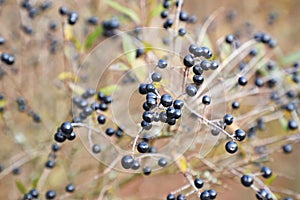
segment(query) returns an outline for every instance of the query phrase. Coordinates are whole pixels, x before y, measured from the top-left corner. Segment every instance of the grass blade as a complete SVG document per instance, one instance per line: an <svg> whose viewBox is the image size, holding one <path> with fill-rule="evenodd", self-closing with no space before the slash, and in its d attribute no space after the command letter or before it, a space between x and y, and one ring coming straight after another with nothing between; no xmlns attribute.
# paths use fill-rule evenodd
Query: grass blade
<svg viewBox="0 0 300 200"><path fill-rule="evenodd" d="M140 19L138 15L132 10L128 8L123 6L118 3L111 0L105 0L105 3L111 7L121 12L129 17L136 23L140 23Z"/></svg>

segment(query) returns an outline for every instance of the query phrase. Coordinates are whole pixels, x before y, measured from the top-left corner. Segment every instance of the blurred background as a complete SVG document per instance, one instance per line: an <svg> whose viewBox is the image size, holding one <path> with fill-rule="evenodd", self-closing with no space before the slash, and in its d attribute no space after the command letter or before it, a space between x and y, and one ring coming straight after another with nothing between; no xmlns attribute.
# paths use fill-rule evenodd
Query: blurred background
<svg viewBox="0 0 300 200"><path fill-rule="evenodd" d="M120 13L101 0L47 1L52 3L50 8L40 13L34 18L29 17L27 12L21 5L23 1L11 0L3 0L0 6L0 36L6 39L5 44L0 46L0 52L7 52L15 55L15 62L13 66L0 65L0 92L5 97L1 100L1 104L4 109L1 114L0 129L0 162L2 170L0 174L0 199L14 200L22 197L21 191L24 187L28 190L35 186L41 187L41 199L44 199L44 193L49 189L54 189L60 194L64 194L64 186L73 181L77 185L87 182L84 189L78 190L74 196L65 196L65 199L96 199L107 182L101 179L89 182L96 175L104 171L105 167L98 160L94 159L84 147L79 139L63 145L62 150L57 153L57 160L56 167L51 170L43 169L53 142L53 135L61 122L72 119L71 111L72 93L65 83L65 78L62 74L67 71L76 70L76 66L87 57L91 49L77 51L75 45L65 39L67 33L63 25L67 19L59 15L58 8L64 6L79 13L79 20L72 30L77 42L84 44L89 34L95 31L96 27L87 24L86 19L92 16L99 16L99 23L116 15L121 18L120 30L131 30L137 26L149 26L162 27L163 21L159 16L149 17L151 12L159 6L160 1L152 0L132 0L116 1L122 5L134 10L141 19L141 24L136 24L127 19L122 18ZM188 12L197 16L197 24L203 24L212 13L219 12L216 18L208 29L208 34L212 43L230 33L246 37L258 31L269 32L278 42L280 55L295 55L298 59L300 52L300 11L300 0L279 0L275 1L259 0L229 0L223 1L213 0L209 1L191 0L185 0L183 9ZM154 174L149 177L136 176L130 180L125 179L122 175L118 176L122 183L119 188L114 188L111 192L123 199L164 199L167 194L186 184L187 181L180 172L171 170L171 172ZM271 156L270 166L278 175L273 186L279 190L287 189L286 193L297 194L299 200L300 186L300 174L298 158L300 151L299 144L295 144L293 153L288 155L276 153ZM220 178L223 183L215 187L219 194L219 199L255 199L255 193L242 186L238 178ZM21 110L16 101L24 97L28 108L25 112ZM37 7L46 2L39 0L28 1ZM93 47L107 38L101 36L94 42ZM35 122L32 113L36 113L41 118L41 122ZM55 30L48 30L52 21L56 24ZM116 175L110 173L110 179L114 179Z"/></svg>

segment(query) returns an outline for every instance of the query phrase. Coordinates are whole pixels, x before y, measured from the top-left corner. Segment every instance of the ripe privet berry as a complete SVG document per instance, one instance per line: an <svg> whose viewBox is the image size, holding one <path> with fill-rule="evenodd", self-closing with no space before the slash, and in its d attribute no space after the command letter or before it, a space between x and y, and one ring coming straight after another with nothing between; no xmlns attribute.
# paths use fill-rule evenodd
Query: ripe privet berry
<svg viewBox="0 0 300 200"><path fill-rule="evenodd" d="M65 141L67 139L65 134L59 131L56 133L55 132L54 138L56 142L61 143Z"/></svg>
<svg viewBox="0 0 300 200"><path fill-rule="evenodd" d="M209 105L211 103L211 99L208 95L204 95L202 99L202 103L205 105Z"/></svg>
<svg viewBox="0 0 300 200"><path fill-rule="evenodd" d="M291 144L287 144L283 146L282 147L283 152L287 154L292 152L293 149Z"/></svg>
<svg viewBox="0 0 300 200"><path fill-rule="evenodd" d="M182 100L178 100L178 99L173 102L173 107L176 109L180 109L184 106L184 102Z"/></svg>
<svg viewBox="0 0 300 200"><path fill-rule="evenodd" d="M26 193L28 194L25 194L22 200L32 200L33 198L31 194L30 193Z"/></svg>
<svg viewBox="0 0 300 200"><path fill-rule="evenodd" d="M188 23L196 23L197 19L198 18L194 15L191 15L188 20Z"/></svg>
<svg viewBox="0 0 300 200"><path fill-rule="evenodd" d="M269 167L265 166L261 168L260 172L261 172L263 177L266 178L270 178L272 175L272 171Z"/></svg>
<svg viewBox="0 0 300 200"><path fill-rule="evenodd" d="M143 55L145 54L145 52L144 48L137 48L136 51L136 58L138 58Z"/></svg>
<svg viewBox="0 0 300 200"><path fill-rule="evenodd" d="M189 47L189 52L195 55L195 52L198 47L196 44L191 44Z"/></svg>
<svg viewBox="0 0 300 200"><path fill-rule="evenodd" d="M156 72L154 72L153 74L152 72L151 78L153 82L160 82L162 78L162 75L160 73Z"/></svg>
<svg viewBox="0 0 300 200"><path fill-rule="evenodd" d="M79 17L78 13L74 11L71 11L68 15L68 23L71 25L73 25L78 21Z"/></svg>
<svg viewBox="0 0 300 200"><path fill-rule="evenodd" d="M164 22L163 27L166 29L170 28L173 24L173 20L169 18Z"/></svg>
<svg viewBox="0 0 300 200"><path fill-rule="evenodd" d="M200 85L204 82L204 78L203 75L194 75L193 77L193 81L196 85Z"/></svg>
<svg viewBox="0 0 300 200"><path fill-rule="evenodd" d="M196 188L201 189L204 185L204 183L202 179L198 178L197 177L194 181L194 184Z"/></svg>
<svg viewBox="0 0 300 200"><path fill-rule="evenodd" d="M181 117L182 113L180 109L175 109L175 112L174 119L179 119ZM175 122L176 122L176 121L175 120Z"/></svg>
<svg viewBox="0 0 300 200"><path fill-rule="evenodd" d="M166 199L169 200L175 200L176 198L174 194L168 194Z"/></svg>
<svg viewBox="0 0 300 200"><path fill-rule="evenodd" d="M146 153L149 149L149 144L147 142L143 141L141 142L137 145L137 148L138 152L142 153Z"/></svg>
<svg viewBox="0 0 300 200"><path fill-rule="evenodd" d="M196 95L197 93L197 89L194 85L190 85L186 87L186 92L188 96L192 97Z"/></svg>
<svg viewBox="0 0 300 200"><path fill-rule="evenodd" d="M296 121L294 120L289 120L288 123L288 127L290 130L294 130L298 129L298 125Z"/></svg>
<svg viewBox="0 0 300 200"><path fill-rule="evenodd" d="M167 62L168 61L164 59L160 59L157 64L158 67L162 69L166 68L168 64Z"/></svg>
<svg viewBox="0 0 300 200"><path fill-rule="evenodd" d="M87 20L87 23L91 25L98 25L99 21L99 18L96 16L91 16L93 17L89 17Z"/></svg>
<svg viewBox="0 0 300 200"><path fill-rule="evenodd" d="M147 94L147 84L143 83L141 84L140 84L138 89L140 94Z"/></svg>
<svg viewBox="0 0 300 200"><path fill-rule="evenodd" d="M187 21L189 16L188 17L188 13L184 11L181 11L179 15L180 22L181 21Z"/></svg>
<svg viewBox="0 0 300 200"><path fill-rule="evenodd" d="M55 162L54 160L48 160L45 165L45 167L50 169L54 168L56 163Z"/></svg>
<svg viewBox="0 0 300 200"><path fill-rule="evenodd" d="M199 64L197 64L193 66L193 73L196 75L202 75L203 74L203 70Z"/></svg>
<svg viewBox="0 0 300 200"><path fill-rule="evenodd" d="M132 166L134 162L134 161L133 157L129 155L124 155L126 156L123 156L121 160L121 164L124 169L130 169Z"/></svg>
<svg viewBox="0 0 300 200"><path fill-rule="evenodd" d="M10 54L6 53L2 53L1 56L1 61L8 65L10 65L14 64L15 60L14 56Z"/></svg>
<svg viewBox="0 0 300 200"><path fill-rule="evenodd" d="M194 56L191 54L189 54L185 56L183 60L183 64L187 67L192 67L194 64Z"/></svg>
<svg viewBox="0 0 300 200"><path fill-rule="evenodd" d="M163 19L168 17L168 11L167 10L163 10L160 14L161 18L163 18Z"/></svg>
<svg viewBox="0 0 300 200"><path fill-rule="evenodd" d="M172 105L173 101L173 100L172 96L168 94L165 94L161 96L160 102L164 107L168 107Z"/></svg>
<svg viewBox="0 0 300 200"><path fill-rule="evenodd" d="M112 128L107 128L105 132L108 136L112 136L115 132L116 131Z"/></svg>
<svg viewBox="0 0 300 200"><path fill-rule="evenodd" d="M112 103L112 97L110 96L105 96L103 100L105 104L109 104Z"/></svg>
<svg viewBox="0 0 300 200"><path fill-rule="evenodd" d="M152 123L146 122L147 121L142 121L141 123L141 127L146 130L150 130L152 127Z"/></svg>
<svg viewBox="0 0 300 200"><path fill-rule="evenodd" d="M158 165L161 167L165 167L168 163L168 161L164 158L160 158L158 161Z"/></svg>
<svg viewBox="0 0 300 200"><path fill-rule="evenodd" d="M243 77L239 77L238 80L238 84L242 86L245 86L248 82L246 78L242 76Z"/></svg>
<svg viewBox="0 0 300 200"><path fill-rule="evenodd" d="M231 44L233 43L235 39L234 35L230 34L228 34L225 39L226 43Z"/></svg>
<svg viewBox="0 0 300 200"><path fill-rule="evenodd" d="M40 193L36 190L38 189L33 189L28 192L32 195L33 198L38 198L39 194Z"/></svg>
<svg viewBox="0 0 300 200"><path fill-rule="evenodd" d="M230 114L226 114L223 118L224 123L227 125L231 125L233 123L234 119L234 117Z"/></svg>
<svg viewBox="0 0 300 200"><path fill-rule="evenodd" d="M54 143L52 146L52 148L51 148L53 152L57 152L60 148L60 145L58 143Z"/></svg>
<svg viewBox="0 0 300 200"><path fill-rule="evenodd" d="M170 2L168 1L164 1L163 4L163 8L167 9L170 8Z"/></svg>
<svg viewBox="0 0 300 200"><path fill-rule="evenodd" d="M139 161L135 160L134 159L133 165L132 163L131 169L136 170L140 168L140 164Z"/></svg>
<svg viewBox="0 0 300 200"><path fill-rule="evenodd" d="M65 122L61 124L60 128L63 133L67 135L72 133L73 131L73 127L71 123L69 122Z"/></svg>
<svg viewBox="0 0 300 200"><path fill-rule="evenodd" d="M0 37L0 45L4 44L5 42L5 41L4 37Z"/></svg>
<svg viewBox="0 0 300 200"><path fill-rule="evenodd" d="M262 188L257 192L256 197L258 200L273 200L273 197L272 196L266 189Z"/></svg>
<svg viewBox="0 0 300 200"><path fill-rule="evenodd" d="M67 135L67 139L71 141L75 139L76 137L76 133L74 132L70 133L72 134Z"/></svg>
<svg viewBox="0 0 300 200"><path fill-rule="evenodd" d="M54 199L56 196L56 191L52 190L48 190L45 195L45 196L47 200Z"/></svg>
<svg viewBox="0 0 300 200"><path fill-rule="evenodd" d="M148 111L145 111L143 114L143 120L147 122L152 122L153 120L153 113Z"/></svg>
<svg viewBox="0 0 300 200"><path fill-rule="evenodd" d="M184 36L186 33L186 29L184 28L180 28L178 31L178 35L180 36Z"/></svg>
<svg viewBox="0 0 300 200"><path fill-rule="evenodd" d="M103 115L99 115L97 118L98 123L101 124L105 124L106 121L106 117Z"/></svg>
<svg viewBox="0 0 300 200"><path fill-rule="evenodd" d="M237 129L235 132L234 137L239 141L243 141L246 137L246 132L245 131L241 129Z"/></svg>
<svg viewBox="0 0 300 200"><path fill-rule="evenodd" d="M101 152L101 150L100 145L96 144L95 143L92 147L92 149L93 153L97 154Z"/></svg>
<svg viewBox="0 0 300 200"><path fill-rule="evenodd" d="M65 187L65 191L71 193L75 191L75 185L71 183L69 184Z"/></svg>
<svg viewBox="0 0 300 200"><path fill-rule="evenodd" d="M147 166L143 168L143 174L147 176L151 174L152 170L149 166Z"/></svg>
<svg viewBox="0 0 300 200"><path fill-rule="evenodd" d="M232 154L236 152L237 152L238 148L238 146L236 142L234 141L230 141L226 143L225 148L228 153Z"/></svg>
<svg viewBox="0 0 300 200"><path fill-rule="evenodd" d="M153 99L157 100L157 95L156 94L152 92L148 92L146 96L146 99Z"/></svg>
<svg viewBox="0 0 300 200"><path fill-rule="evenodd" d="M68 11L67 7L62 6L62 7L59 8L59 12L61 15L65 15L69 12Z"/></svg>
<svg viewBox="0 0 300 200"><path fill-rule="evenodd" d="M217 192L215 190L211 189L208 190L210 197L210 199L215 199L217 196Z"/></svg>
<svg viewBox="0 0 300 200"><path fill-rule="evenodd" d="M255 81L255 85L258 87L262 87L264 85L264 81L260 78L256 78Z"/></svg>
<svg viewBox="0 0 300 200"><path fill-rule="evenodd" d="M210 69L211 65L211 62L207 60L203 60L202 62L201 60L200 66L202 69L206 71Z"/></svg>
<svg viewBox="0 0 300 200"><path fill-rule="evenodd" d="M219 67L219 63L217 61L213 60L211 63L210 68L211 70L215 70Z"/></svg>
<svg viewBox="0 0 300 200"><path fill-rule="evenodd" d="M207 59L210 59L213 55L212 51L207 47L203 46L204 47L201 47L203 53L202 54L203 57Z"/></svg>
<svg viewBox="0 0 300 200"><path fill-rule="evenodd" d="M253 184L254 180L252 176L248 175L243 175L241 178L241 182L245 187L249 187Z"/></svg>
<svg viewBox="0 0 300 200"><path fill-rule="evenodd" d="M200 200L210 200L210 195L208 191L206 190L205 190L201 193L200 198Z"/></svg>
<svg viewBox="0 0 300 200"><path fill-rule="evenodd" d="M186 200L185 196L183 194L179 194L176 199L177 200Z"/></svg>
<svg viewBox="0 0 300 200"><path fill-rule="evenodd" d="M172 126L176 124L176 118L168 118L167 121L168 125Z"/></svg>
<svg viewBox="0 0 300 200"><path fill-rule="evenodd" d="M176 112L175 108L171 107L169 107L168 109L167 107L166 113L168 118L170 119L174 117L175 116L175 112Z"/></svg>
<svg viewBox="0 0 300 200"><path fill-rule="evenodd" d="M16 167L12 170L13 175L19 175L20 173L20 168Z"/></svg>
<svg viewBox="0 0 300 200"><path fill-rule="evenodd" d="M155 92L156 89L154 85L152 84L147 84L146 87L147 92Z"/></svg>
<svg viewBox="0 0 300 200"><path fill-rule="evenodd" d="M240 107L240 103L236 101L232 102L232 108L234 109L238 109Z"/></svg>

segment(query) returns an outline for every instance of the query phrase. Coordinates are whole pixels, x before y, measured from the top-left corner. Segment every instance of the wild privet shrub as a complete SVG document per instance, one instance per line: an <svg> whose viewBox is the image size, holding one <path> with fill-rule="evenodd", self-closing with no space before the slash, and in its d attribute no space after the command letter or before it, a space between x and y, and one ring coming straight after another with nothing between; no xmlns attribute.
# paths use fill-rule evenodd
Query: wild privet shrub
<svg viewBox="0 0 300 200"><path fill-rule="evenodd" d="M126 185L134 183L140 177L148 178L159 176L163 178L151 183L157 192L170 175L176 175L178 180L161 194L154 194L149 198L168 199L224 199L224 190L229 188L233 191L244 189L254 199L299 199L299 194L285 186L279 189L275 184L281 173L272 169L277 154L292 154L293 147L299 140L299 105L300 93L297 56L286 59L280 53L276 38L266 32L258 31L252 26L246 35L232 32L221 37L216 41L211 41L208 29L213 26L217 16L224 14L223 10L218 10L210 15L204 22L186 10L183 1L163 1L149 7L150 16L139 16L134 10L115 1L107 0L102 3L109 7L103 9L103 13L117 11L112 15L104 14L105 18L92 15L81 5L76 6L52 1L34 2L23 0L20 5L7 2L2 2L3 11L1 18L7 17L11 12L20 14L19 19L14 16L8 21L21 23L21 26L13 26L1 40L1 76L4 87L1 97L1 108L3 133L0 180L13 182L14 187L10 188L1 183L6 199L144 199L133 189L126 189ZM231 10L226 19L231 22L234 16ZM130 194L125 196L119 191L124 188ZM143 9L147 9L146 2L140 2ZM236 182L239 186L231 187L230 181ZM155 27L146 26L152 21ZM90 5L100 6L95 2ZM133 30L127 31L133 25Z"/></svg>

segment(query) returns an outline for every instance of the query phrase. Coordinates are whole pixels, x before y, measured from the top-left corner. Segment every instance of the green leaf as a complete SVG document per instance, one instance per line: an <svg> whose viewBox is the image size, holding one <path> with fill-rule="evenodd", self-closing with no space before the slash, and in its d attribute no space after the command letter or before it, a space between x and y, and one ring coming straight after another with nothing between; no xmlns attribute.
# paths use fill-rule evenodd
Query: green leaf
<svg viewBox="0 0 300 200"><path fill-rule="evenodd" d="M123 50L126 56L128 62L132 65L135 60L136 56L136 52L135 50L136 48L131 37L131 36L127 35L129 34L124 33L123 35L122 33L123 45Z"/></svg>
<svg viewBox="0 0 300 200"><path fill-rule="evenodd" d="M279 118L279 121L283 129L287 131L288 129L288 123L287 119L284 118L284 117L280 117L282 118Z"/></svg>
<svg viewBox="0 0 300 200"><path fill-rule="evenodd" d="M18 189L22 194L26 194L27 192L27 190L23 183L20 181L18 180L15 182Z"/></svg>
<svg viewBox="0 0 300 200"><path fill-rule="evenodd" d="M93 45L97 39L101 36L104 30L102 24L98 26L93 32L89 34L86 40L85 44L85 48L88 49L92 46L93 46Z"/></svg>
<svg viewBox="0 0 300 200"><path fill-rule="evenodd" d="M121 12L131 18L134 22L139 23L140 23L140 20L137 14L132 10L127 7L125 7L116 2L115 2L111 0L105 0L104 2L111 7Z"/></svg>
<svg viewBox="0 0 300 200"><path fill-rule="evenodd" d="M40 177L37 177L33 179L32 184L32 188L37 188L38 183L40 179Z"/></svg>
<svg viewBox="0 0 300 200"><path fill-rule="evenodd" d="M271 177L266 180L265 184L268 186L270 186L276 179L277 177L274 173Z"/></svg>
<svg viewBox="0 0 300 200"><path fill-rule="evenodd" d="M74 44L79 52L81 52L83 50L81 42L77 39L79 38L76 38L74 35L71 39Z"/></svg>
<svg viewBox="0 0 300 200"><path fill-rule="evenodd" d="M151 17L155 17L159 15L164 9L162 5L163 4L159 4L158 6L151 11L150 15Z"/></svg>
<svg viewBox="0 0 300 200"><path fill-rule="evenodd" d="M104 95L110 95L115 91L120 88L119 87L119 86L115 84L114 84L112 85L111 85L104 87L100 90L103 94L104 92Z"/></svg>
<svg viewBox="0 0 300 200"><path fill-rule="evenodd" d="M288 65L293 63L297 61L298 60L300 60L300 51L295 51L297 52L294 52L286 56L281 57L279 60L280 60L280 64L284 65Z"/></svg>

